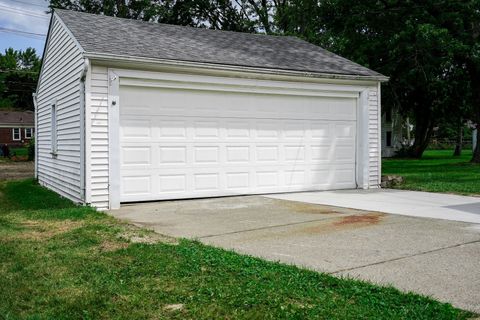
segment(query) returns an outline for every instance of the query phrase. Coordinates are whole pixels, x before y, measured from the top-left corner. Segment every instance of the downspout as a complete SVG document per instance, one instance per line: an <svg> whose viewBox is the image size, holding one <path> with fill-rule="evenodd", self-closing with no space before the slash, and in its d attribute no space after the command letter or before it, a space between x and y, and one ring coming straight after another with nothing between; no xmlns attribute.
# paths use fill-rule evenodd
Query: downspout
<svg viewBox="0 0 480 320"><path fill-rule="evenodd" d="M86 115L86 99L85 95L86 93L85 86L85 82L89 66L89 59L85 57L84 59L84 63L82 72L80 76L80 180L81 198L85 205L86 195L86 141L85 137L86 131L85 121Z"/></svg>
<svg viewBox="0 0 480 320"><path fill-rule="evenodd" d="M34 175L36 180L38 180L38 118L37 97L37 93L35 92L31 95L33 96L34 112L34 121L35 127L34 131L35 143L34 166Z"/></svg>

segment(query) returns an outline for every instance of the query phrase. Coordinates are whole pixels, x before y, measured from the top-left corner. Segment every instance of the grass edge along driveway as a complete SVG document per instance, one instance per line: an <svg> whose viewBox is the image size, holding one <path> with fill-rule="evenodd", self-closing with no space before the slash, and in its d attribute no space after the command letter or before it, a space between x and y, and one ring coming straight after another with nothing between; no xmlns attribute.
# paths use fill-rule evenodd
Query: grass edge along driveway
<svg viewBox="0 0 480 320"><path fill-rule="evenodd" d="M476 315L413 293L403 293L391 287L381 287L364 282L339 278L282 264L267 261L203 245L193 241L168 238L132 226L86 207L79 207L36 184L33 180L0 183L0 293L0 318L11 319L25 318L46 319L97 319L210 319L214 318L245 319L292 319L311 318L334 319L467 319Z"/></svg>

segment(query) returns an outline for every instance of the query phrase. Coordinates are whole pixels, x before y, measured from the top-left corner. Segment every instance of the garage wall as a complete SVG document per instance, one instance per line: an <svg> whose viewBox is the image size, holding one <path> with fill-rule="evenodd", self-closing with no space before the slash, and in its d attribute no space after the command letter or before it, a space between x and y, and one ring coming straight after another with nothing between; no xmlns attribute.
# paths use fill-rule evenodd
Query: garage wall
<svg viewBox="0 0 480 320"><path fill-rule="evenodd" d="M378 87L369 87L369 188L375 188L379 187L381 178L381 174L380 172L381 168L380 147L381 146L380 139L381 139L380 132L380 111L379 100Z"/></svg>
<svg viewBox="0 0 480 320"><path fill-rule="evenodd" d="M87 184L90 187L87 190L87 202L100 209L108 209L109 204L108 201L108 129L108 72L107 68L93 65L88 79L89 89L87 93L88 119L91 129L87 136L87 150L90 149L89 158L86 163L90 163L90 170L87 170Z"/></svg>
<svg viewBox="0 0 480 320"><path fill-rule="evenodd" d="M106 67L93 64L91 68L89 83L89 88L90 92L87 96L88 111L91 123L91 137L87 139L87 145L90 140L90 146L86 147L91 149L90 155L86 164L90 163L90 170L87 169L87 187L90 185L91 190L87 190L87 202L101 210L105 210L109 208L108 195L108 153L108 68ZM369 110L369 137L368 141L369 159L369 179L368 177L369 188L375 188L379 187L380 181L380 140L379 107L378 87L375 85L368 88L369 92L368 96ZM88 183L89 179L92 183Z"/></svg>
<svg viewBox="0 0 480 320"><path fill-rule="evenodd" d="M84 62L81 49L74 41L58 18L54 15L45 52L43 65L37 90L37 128L36 132L37 154L37 171L40 184L53 190L65 197L77 202L82 202L81 177L81 172L80 168L81 160L80 154L81 150L80 105L81 100L80 93L80 80ZM51 105L56 100L57 116L57 156L51 155Z"/></svg>

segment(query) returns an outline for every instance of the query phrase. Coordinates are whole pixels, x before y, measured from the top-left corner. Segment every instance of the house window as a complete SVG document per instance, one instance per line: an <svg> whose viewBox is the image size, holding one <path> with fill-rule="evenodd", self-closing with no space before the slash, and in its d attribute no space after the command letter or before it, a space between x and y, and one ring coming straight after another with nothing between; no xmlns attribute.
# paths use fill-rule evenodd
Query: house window
<svg viewBox="0 0 480 320"><path fill-rule="evenodd" d="M17 141L21 140L21 137L20 128L13 128L12 131L12 140Z"/></svg>
<svg viewBox="0 0 480 320"><path fill-rule="evenodd" d="M51 150L52 154L56 154L57 150L57 124L56 105L54 102L51 106Z"/></svg>
<svg viewBox="0 0 480 320"><path fill-rule="evenodd" d="M391 131L387 131L386 134L386 146L388 147L392 147L392 133Z"/></svg>
<svg viewBox="0 0 480 320"><path fill-rule="evenodd" d="M25 128L24 137L27 139L31 139L33 134L33 128Z"/></svg>
<svg viewBox="0 0 480 320"><path fill-rule="evenodd" d="M392 122L392 114L391 110L386 110L386 122Z"/></svg>

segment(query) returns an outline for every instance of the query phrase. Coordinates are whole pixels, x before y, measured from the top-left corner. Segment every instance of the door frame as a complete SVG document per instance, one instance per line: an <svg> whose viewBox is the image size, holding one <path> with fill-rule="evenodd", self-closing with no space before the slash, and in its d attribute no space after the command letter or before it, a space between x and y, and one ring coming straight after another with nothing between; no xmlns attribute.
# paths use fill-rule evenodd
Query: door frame
<svg viewBox="0 0 480 320"><path fill-rule="evenodd" d="M190 74L170 72L159 72L114 68L108 68L108 134L109 192L109 209L120 209L120 114L119 110L121 106L120 91L121 82L150 87L189 88L214 91L272 93L288 95L336 97L353 98L357 99L356 131L355 144L356 142L355 155L356 160L355 171L357 188L369 189L369 96L370 88L377 88L377 81L346 80L326 79L290 76L287 81L283 75L280 79L274 75L267 77L263 74L260 79L249 73L242 77L228 77L203 71L202 74Z"/></svg>

